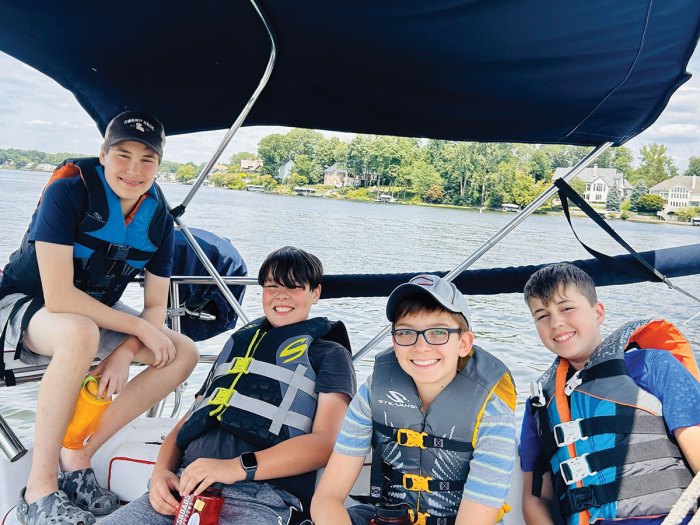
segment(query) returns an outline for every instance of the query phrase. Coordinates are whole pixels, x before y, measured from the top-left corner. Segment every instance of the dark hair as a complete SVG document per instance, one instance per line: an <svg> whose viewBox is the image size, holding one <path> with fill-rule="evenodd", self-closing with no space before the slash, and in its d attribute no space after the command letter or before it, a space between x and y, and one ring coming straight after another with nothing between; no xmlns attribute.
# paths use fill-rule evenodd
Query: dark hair
<svg viewBox="0 0 700 525"><path fill-rule="evenodd" d="M524 299L529 306L530 299L537 298L547 305L561 293L562 289L573 285L581 294L585 296L591 306L595 305L598 301L594 282L586 272L569 263L555 263L542 268L530 276L524 288Z"/></svg>
<svg viewBox="0 0 700 525"><path fill-rule="evenodd" d="M437 312L438 313L444 312L450 315L458 325L462 333L470 330L467 322L463 315L459 313L453 312L447 309L429 295L424 293L418 293L408 296L400 301L396 308L394 320L397 320L392 324L395 326L397 322L406 316Z"/></svg>
<svg viewBox="0 0 700 525"><path fill-rule="evenodd" d="M261 265L258 275L258 283L262 286L269 279L282 286L289 288L304 288L307 284L312 291L321 284L323 273L323 267L321 261L315 256L301 249L290 246L285 246L269 254Z"/></svg>

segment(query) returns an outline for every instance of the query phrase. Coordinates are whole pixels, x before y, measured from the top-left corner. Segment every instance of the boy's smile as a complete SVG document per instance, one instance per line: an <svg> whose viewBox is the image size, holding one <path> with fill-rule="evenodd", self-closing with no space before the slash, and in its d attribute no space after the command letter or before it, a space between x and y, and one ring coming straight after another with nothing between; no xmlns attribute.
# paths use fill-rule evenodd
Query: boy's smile
<svg viewBox="0 0 700 525"><path fill-rule="evenodd" d="M100 162L104 167L105 179L112 190L121 200L124 213L126 216L136 204L141 196L150 189L156 177L159 163L159 156L151 148L137 141L123 141L110 147L108 153L100 152Z"/></svg>
<svg viewBox="0 0 700 525"><path fill-rule="evenodd" d="M540 298L532 297L528 303L535 321L535 325L539 336L546 348L555 354L567 359L574 368L578 370L583 367L601 341L599 326L606 319L603 305L598 302L593 305L589 303L587 298L573 286L567 286L546 306Z"/></svg>
<svg viewBox="0 0 700 525"><path fill-rule="evenodd" d="M423 334L419 335L415 344L407 346L400 346L394 341L394 351L400 366L415 382L419 393L425 405L427 398L431 400L456 377L458 360L469 353L473 340L472 332L451 333L447 343L439 345L430 344L426 342ZM404 316L395 323L395 329L425 330L429 328L456 328L454 318L448 312L432 312Z"/></svg>
<svg viewBox="0 0 700 525"><path fill-rule="evenodd" d="M320 285L312 291L309 286L294 288L288 288L271 280L266 280L263 286L262 300L263 310L266 317L271 324L276 327L284 326L303 321L308 319L311 307L318 302L321 290Z"/></svg>

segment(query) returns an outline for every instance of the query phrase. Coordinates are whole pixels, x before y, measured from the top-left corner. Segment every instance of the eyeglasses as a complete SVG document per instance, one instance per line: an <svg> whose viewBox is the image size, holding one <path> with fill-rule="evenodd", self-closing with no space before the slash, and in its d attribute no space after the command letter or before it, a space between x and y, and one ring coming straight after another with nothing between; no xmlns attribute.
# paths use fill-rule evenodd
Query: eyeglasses
<svg viewBox="0 0 700 525"><path fill-rule="evenodd" d="M420 334L424 339L428 344L435 345L442 345L447 343L451 333L462 333L460 328L436 328L422 330L406 329L393 329L391 333L396 344L400 346L410 346L416 344Z"/></svg>

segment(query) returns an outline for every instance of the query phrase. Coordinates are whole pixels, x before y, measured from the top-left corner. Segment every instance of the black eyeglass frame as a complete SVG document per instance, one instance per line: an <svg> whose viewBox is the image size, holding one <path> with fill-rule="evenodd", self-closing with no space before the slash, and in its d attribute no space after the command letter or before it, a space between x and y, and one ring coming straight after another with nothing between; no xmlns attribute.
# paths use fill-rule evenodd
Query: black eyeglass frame
<svg viewBox="0 0 700 525"><path fill-rule="evenodd" d="M392 340L399 346L414 346L418 341L418 337L422 335L426 343L434 346L438 346L446 344L449 342L450 335L454 333L461 333L463 329L457 328L436 327L432 327L424 330L418 330L405 328L399 329L391 329ZM426 336L426 333L433 330L442 330L447 332L447 339L441 343L431 343ZM399 343L396 339L396 332L413 332L415 336L413 343Z"/></svg>

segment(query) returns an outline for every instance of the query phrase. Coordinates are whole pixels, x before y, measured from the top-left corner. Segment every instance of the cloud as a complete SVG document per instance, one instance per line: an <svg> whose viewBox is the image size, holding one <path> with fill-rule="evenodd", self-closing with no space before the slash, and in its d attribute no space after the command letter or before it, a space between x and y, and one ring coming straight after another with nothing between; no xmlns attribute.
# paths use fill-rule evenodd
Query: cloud
<svg viewBox="0 0 700 525"><path fill-rule="evenodd" d="M52 126L53 122L52 121L40 120L32 120L26 123L29 125L32 126Z"/></svg>

